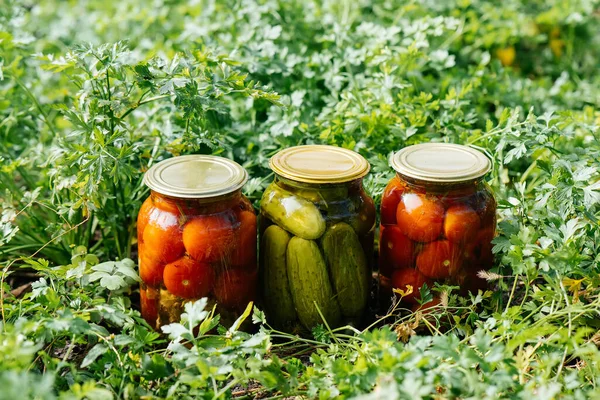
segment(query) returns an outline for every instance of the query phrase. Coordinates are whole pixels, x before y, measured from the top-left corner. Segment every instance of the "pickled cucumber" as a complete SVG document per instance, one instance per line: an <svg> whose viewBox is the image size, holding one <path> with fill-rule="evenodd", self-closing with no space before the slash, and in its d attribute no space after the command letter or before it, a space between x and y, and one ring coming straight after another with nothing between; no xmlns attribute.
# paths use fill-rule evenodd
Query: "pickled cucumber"
<svg viewBox="0 0 600 400"><path fill-rule="evenodd" d="M310 330L318 324L323 322L316 306L320 309L325 319L330 326L339 326L341 319L341 312L330 283L327 268L316 242L298 237L293 237L288 244L286 261L289 281L291 292L298 318L304 327Z"/></svg>
<svg viewBox="0 0 600 400"><path fill-rule="evenodd" d="M339 306L344 317L353 318L360 318L364 312L367 305L370 288L370 273L368 269L368 263L359 239L354 230L349 224L341 222L331 226L325 233L321 241L324 256L333 287L336 293Z"/></svg>
<svg viewBox="0 0 600 400"><path fill-rule="evenodd" d="M262 255L263 293L266 300L265 306L270 323L276 327L284 327L288 326L297 319L293 301L291 296L286 265L286 251L290 240L290 236L288 232L276 225L271 225L264 231L262 239Z"/></svg>
<svg viewBox="0 0 600 400"><path fill-rule="evenodd" d="M312 203L298 196L279 187L274 182L266 190L261 200L261 210L267 217L280 226L294 235L304 239L312 240L320 237L324 232L326 228L326 223L318 208Z"/></svg>

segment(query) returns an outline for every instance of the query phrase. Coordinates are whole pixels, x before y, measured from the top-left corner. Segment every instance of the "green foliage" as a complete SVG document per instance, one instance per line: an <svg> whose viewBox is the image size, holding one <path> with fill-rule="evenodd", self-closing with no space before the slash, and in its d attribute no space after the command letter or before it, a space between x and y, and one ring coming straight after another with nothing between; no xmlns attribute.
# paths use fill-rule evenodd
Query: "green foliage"
<svg viewBox="0 0 600 400"><path fill-rule="evenodd" d="M308 398L594 398L600 395L596 380L599 375L600 199L599 75L600 41L599 1L433 1L366 0L318 1L258 0L56 1L3 0L0 4L0 260L3 266L0 281L0 398L80 399L141 398L208 398L301 396ZM172 154L217 153L240 161L253 177L244 190L255 202L271 179L266 160L280 148L303 143L328 143L354 149L366 156L374 167L365 185L377 201L391 174L387 157L404 145L426 141L445 141L472 145L486 152L495 163L488 179L499 201L499 236L493 241L498 266L486 275L495 290L461 299L450 286L423 289L423 302L436 294L444 300L433 311L413 313L393 308L366 331L315 329L313 339L304 339L270 329L259 310L254 310L255 333L240 332L241 320L226 328L203 300L187 305L181 322L165 327L164 336L152 331L136 311L135 234L135 215L147 193L141 181L144 170ZM499 49L515 48L514 61L501 60ZM31 291L20 294L20 285L29 283Z"/></svg>

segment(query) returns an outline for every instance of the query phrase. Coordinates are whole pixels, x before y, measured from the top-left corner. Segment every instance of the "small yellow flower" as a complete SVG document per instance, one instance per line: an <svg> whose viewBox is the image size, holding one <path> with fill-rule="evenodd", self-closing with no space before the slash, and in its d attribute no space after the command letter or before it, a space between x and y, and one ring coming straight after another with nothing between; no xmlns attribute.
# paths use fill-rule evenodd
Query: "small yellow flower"
<svg viewBox="0 0 600 400"><path fill-rule="evenodd" d="M560 58L561 57L563 53L563 49L565 45L564 41L560 39L554 39L554 38L549 40L549 46L552 52L556 58Z"/></svg>
<svg viewBox="0 0 600 400"><path fill-rule="evenodd" d="M508 47L501 48L497 50L496 51L496 55L498 59L499 59L503 66L507 67L513 65L514 61L516 57L516 52L514 46L506 46Z"/></svg>

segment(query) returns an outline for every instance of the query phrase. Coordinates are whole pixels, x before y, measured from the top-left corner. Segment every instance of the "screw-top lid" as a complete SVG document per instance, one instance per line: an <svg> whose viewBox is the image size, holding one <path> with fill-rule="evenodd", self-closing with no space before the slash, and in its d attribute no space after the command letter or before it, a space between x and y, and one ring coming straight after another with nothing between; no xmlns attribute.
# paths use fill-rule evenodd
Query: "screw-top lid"
<svg viewBox="0 0 600 400"><path fill-rule="evenodd" d="M343 183L362 178L369 172L370 166L366 159L358 153L347 149L325 145L305 145L292 147L281 151L271 158L269 165L276 174L282 177L299 182L320 184L337 183Z"/></svg>
<svg viewBox="0 0 600 400"><path fill-rule="evenodd" d="M406 177L424 181L443 183L463 182L477 179L485 175L491 168L490 160L481 152L467 146L445 143L426 143L406 147L395 154L391 162L392 167L400 174Z"/></svg>
<svg viewBox="0 0 600 400"><path fill-rule="evenodd" d="M207 198L225 195L241 189L248 179L248 175L245 169L237 163L229 159L221 157L208 155L188 155L170 158L152 166L144 176L144 182L150 189L164 195L179 198Z"/></svg>

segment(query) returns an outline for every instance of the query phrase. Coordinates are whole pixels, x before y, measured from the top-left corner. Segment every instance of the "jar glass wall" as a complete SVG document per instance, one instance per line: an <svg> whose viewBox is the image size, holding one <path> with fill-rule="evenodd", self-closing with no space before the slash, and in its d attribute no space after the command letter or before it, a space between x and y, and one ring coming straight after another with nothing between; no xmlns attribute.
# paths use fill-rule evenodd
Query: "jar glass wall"
<svg viewBox="0 0 600 400"><path fill-rule="evenodd" d="M288 331L308 331L325 320L332 327L348 324L360 324L365 316L371 293L373 242L375 219L375 205L362 186L362 179L369 169L367 161L355 152L329 146L301 146L278 153L270 164L276 173L275 179L264 192L261 202L260 245L261 288L262 302L269 324ZM313 168L321 172L311 174ZM320 162L326 158L330 163Z"/></svg>
<svg viewBox="0 0 600 400"><path fill-rule="evenodd" d="M195 156L177 164L178 158L167 160L167 173L163 170L159 172L166 181L176 186L183 197L174 197L173 189L150 180L149 186L154 188L141 207L137 220L138 237L139 271L142 282L140 289L142 315L152 327L158 328L163 325L179 321L185 302L207 297L217 305L217 310L225 321L234 320L255 297L258 271L256 261L256 218L252 205L241 193L240 187L246 179L246 173L232 161L210 156ZM197 188L186 193L184 189L199 184L203 180L227 181L225 187L211 193L209 183L201 189ZM180 173L196 175L198 180L180 181ZM233 173L238 175L233 184L227 182ZM227 167L220 174L213 170L223 166ZM211 173L197 174L203 168L207 168ZM165 195L157 190L170 193ZM157 172L150 169L149 174ZM233 170L227 170L233 164Z"/></svg>
<svg viewBox="0 0 600 400"><path fill-rule="evenodd" d="M489 169L489 162L480 152L461 146L442 144L412 146L394 159L397 175L390 181L383 194L381 204L381 219L379 243L379 271L380 293L384 301L392 298L392 289L397 288L406 292L408 284L412 287L412 293L403 297L402 301L409 306L415 306L420 296L420 290L425 284L430 288L437 282L459 286L462 294L486 288L486 282L476 274L493 266L492 241L495 235L496 223L496 204L491 189L481 178Z"/></svg>

